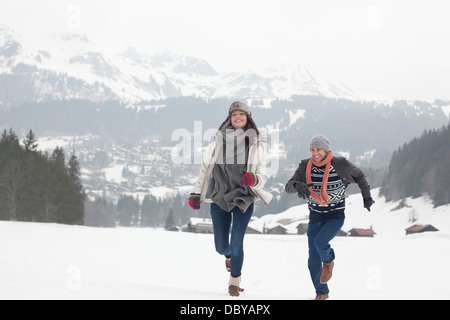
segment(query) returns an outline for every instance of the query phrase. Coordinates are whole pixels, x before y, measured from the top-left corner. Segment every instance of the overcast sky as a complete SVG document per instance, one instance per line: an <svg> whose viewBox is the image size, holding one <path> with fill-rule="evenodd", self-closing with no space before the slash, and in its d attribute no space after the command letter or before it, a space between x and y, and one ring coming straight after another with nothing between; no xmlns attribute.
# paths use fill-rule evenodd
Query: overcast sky
<svg viewBox="0 0 450 320"><path fill-rule="evenodd" d="M433 100L437 98L450 100L450 0L381 0L317 0L313 1L287 0L229 0L225 1L209 0L119 0L13 0L0 0L0 25L6 25L20 34L38 39L44 35L54 33L84 33L95 43L108 52L121 52L131 45L144 54L152 54L167 50L182 54L192 55L206 60L219 72L252 69L256 70L279 63L286 62L304 65L315 75L345 84L357 92L394 99L408 99Z"/></svg>

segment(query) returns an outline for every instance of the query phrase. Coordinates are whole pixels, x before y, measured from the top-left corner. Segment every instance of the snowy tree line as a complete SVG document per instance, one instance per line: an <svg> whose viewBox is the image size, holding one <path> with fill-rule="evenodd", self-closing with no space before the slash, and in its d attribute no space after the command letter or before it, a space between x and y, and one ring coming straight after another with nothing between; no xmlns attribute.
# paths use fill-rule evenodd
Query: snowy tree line
<svg viewBox="0 0 450 320"><path fill-rule="evenodd" d="M57 148L50 154L37 151L37 141L31 129L21 143L14 131L10 130L4 130L0 139L0 219L15 221L52 222L58 223L83 225L84 221L84 202L85 196L81 180L80 168L76 155L72 154L68 163L63 149Z"/></svg>
<svg viewBox="0 0 450 320"><path fill-rule="evenodd" d="M189 217L175 216L174 212L182 212L183 203L181 195L174 199L166 200L160 200L151 195L146 195L141 203L139 199L129 195L122 195L115 205L103 198L99 197L92 201L88 200L83 189L80 166L74 152L67 161L63 148L57 147L51 154L37 150L38 144L34 133L31 129L22 142L12 129L2 131L0 140L0 220L42 222L47 222L104 227L124 226L161 227L166 225L166 220L171 222L167 226L169 229Z"/></svg>
<svg viewBox="0 0 450 320"><path fill-rule="evenodd" d="M186 204L186 197L180 194L173 198L160 199L150 194L141 199L128 194L121 195L115 204L106 198L98 197L90 200L85 196L81 180L80 166L74 153L66 164L66 157L63 149L57 148L50 154L37 151L37 140L31 129L22 143L12 130L4 131L1 137L0 148L0 220L48 222L72 224L83 224L88 226L105 227L125 226L136 227L165 227L172 230L175 225L180 226L186 223L190 217L209 217L209 206L205 205L199 210L194 212ZM279 196L272 201L270 208L264 207L258 202L255 216L285 211L290 206L299 204L299 199L288 197L282 192L283 182L288 178L282 175L277 178L280 189Z"/></svg>
<svg viewBox="0 0 450 320"><path fill-rule="evenodd" d="M408 143L406 143L393 153L387 172L380 191L388 201L403 199L407 197L418 197L425 194L429 195L435 206L444 205L450 203L450 172L449 168L450 160L450 123L440 129L424 131L421 137L415 138Z"/></svg>
<svg viewBox="0 0 450 320"><path fill-rule="evenodd" d="M192 210L185 205L183 197L179 194L174 198L160 199L148 193L142 200L132 195L121 195L116 204L102 197L98 197L93 201L86 202L85 224L89 226L102 227L113 227L117 226L130 227L164 227L167 229L173 229L175 225L180 225L186 222L192 214Z"/></svg>
<svg viewBox="0 0 450 320"><path fill-rule="evenodd" d="M186 223L190 217L209 217L209 206L205 205L199 210L194 212L187 206L185 197L179 194L174 198L161 199L149 194L141 198L126 194L122 194L116 203L101 197L89 200L85 195L81 181L80 166L74 152L66 162L66 156L63 149L57 147L51 154L37 151L37 141L31 129L22 142L11 128L9 131L4 130L0 139L0 220L48 222L104 227L126 226L135 227L164 227L171 229ZM424 131L422 136L406 143L393 153L388 167L377 169L366 168L364 171L372 187L381 186L381 192L388 201L420 196L428 194L436 207L450 203L450 171L446 168L450 162L450 124L440 129ZM255 216L281 212L292 206L301 204L302 200L295 197L287 197L282 190L285 182L288 178L290 172L281 172L280 176L270 178L277 180L272 184L280 190L268 209L256 202ZM347 193L355 193L349 188Z"/></svg>

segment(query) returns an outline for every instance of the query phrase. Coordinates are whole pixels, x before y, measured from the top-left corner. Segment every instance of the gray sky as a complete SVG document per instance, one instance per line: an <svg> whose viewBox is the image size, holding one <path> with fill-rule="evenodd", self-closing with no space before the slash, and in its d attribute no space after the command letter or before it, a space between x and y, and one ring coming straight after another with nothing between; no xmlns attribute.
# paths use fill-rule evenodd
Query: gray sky
<svg viewBox="0 0 450 320"><path fill-rule="evenodd" d="M95 43L108 52L120 52L133 45L141 53L152 54L167 50L182 54L192 55L207 60L218 71L237 71L249 69L259 69L282 62L296 63L306 66L313 74L332 81L342 82L358 92L395 99L419 100L450 99L450 0L431 0L425 1L407 0L321 0L311 1L289 0L229 0L225 1L209 0L130 0L126 1L106 0L0 0L0 25L6 25L24 36L37 40L44 35L54 33L84 33Z"/></svg>

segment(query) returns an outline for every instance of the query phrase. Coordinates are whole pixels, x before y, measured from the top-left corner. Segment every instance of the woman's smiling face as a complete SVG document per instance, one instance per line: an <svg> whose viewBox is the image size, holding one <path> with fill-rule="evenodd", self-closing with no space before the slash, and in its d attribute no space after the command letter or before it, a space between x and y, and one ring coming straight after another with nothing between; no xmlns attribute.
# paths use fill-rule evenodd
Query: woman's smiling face
<svg viewBox="0 0 450 320"><path fill-rule="evenodd" d="M234 129L244 129L247 124L247 116L245 112L241 111L233 111L231 115L231 123Z"/></svg>

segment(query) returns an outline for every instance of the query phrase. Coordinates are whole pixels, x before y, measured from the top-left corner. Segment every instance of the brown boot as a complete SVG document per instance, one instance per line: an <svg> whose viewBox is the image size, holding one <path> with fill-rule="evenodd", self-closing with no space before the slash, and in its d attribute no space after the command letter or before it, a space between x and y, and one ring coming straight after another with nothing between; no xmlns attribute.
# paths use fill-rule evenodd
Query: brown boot
<svg viewBox="0 0 450 320"><path fill-rule="evenodd" d="M244 289L240 288L239 285L241 281L241 276L237 277L238 278L233 277L230 275L228 291L231 297L232 296L240 296L240 293L244 291Z"/></svg>
<svg viewBox="0 0 450 320"><path fill-rule="evenodd" d="M320 279L320 283L325 284L329 281L332 276L332 271L334 266L334 262L333 261L330 263L323 263L321 276Z"/></svg>
<svg viewBox="0 0 450 320"><path fill-rule="evenodd" d="M231 258L226 258L225 264L226 268L227 271L230 272L231 272Z"/></svg>
<svg viewBox="0 0 450 320"><path fill-rule="evenodd" d="M317 294L314 300L326 300L329 296L328 294Z"/></svg>

